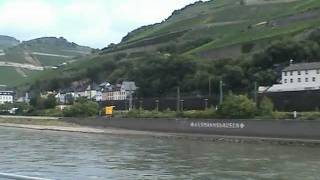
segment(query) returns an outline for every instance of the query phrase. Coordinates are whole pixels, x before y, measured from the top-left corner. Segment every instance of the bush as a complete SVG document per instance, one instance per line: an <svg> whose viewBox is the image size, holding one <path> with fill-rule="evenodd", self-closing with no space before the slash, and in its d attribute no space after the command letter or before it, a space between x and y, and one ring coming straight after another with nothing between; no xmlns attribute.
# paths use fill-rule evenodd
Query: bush
<svg viewBox="0 0 320 180"><path fill-rule="evenodd" d="M189 118L201 118L205 119L216 118L217 116L216 110L213 108L208 109L203 111L192 110L194 111L187 111L183 112L182 117Z"/></svg>
<svg viewBox="0 0 320 180"><path fill-rule="evenodd" d="M320 118L320 112L300 112L302 113L298 113L298 115L299 119L304 120L319 120Z"/></svg>
<svg viewBox="0 0 320 180"><path fill-rule="evenodd" d="M99 111L99 105L96 103L91 101L87 101L85 102L78 102L71 106L72 107L67 108L63 111L63 115L66 117L87 117L94 116L98 115Z"/></svg>
<svg viewBox="0 0 320 180"><path fill-rule="evenodd" d="M49 109L37 111L35 112L38 116L42 116L57 117L61 117L63 116L63 112L61 110L54 108L53 109Z"/></svg>
<svg viewBox="0 0 320 180"><path fill-rule="evenodd" d="M237 95L229 94L231 95L227 96L225 100L219 108L218 110L218 114L222 117L227 118L251 118L255 116L256 112L256 110L255 103L246 96L244 95Z"/></svg>
<svg viewBox="0 0 320 180"><path fill-rule="evenodd" d="M272 113L272 118L275 119L292 119L293 117L293 113L291 112L276 112L278 111Z"/></svg>
<svg viewBox="0 0 320 180"><path fill-rule="evenodd" d="M131 110L133 111L126 112L120 113L122 114L116 113L115 112L115 116L119 117L132 118L172 118L176 117L176 112L174 111L156 111L138 110Z"/></svg>
<svg viewBox="0 0 320 180"><path fill-rule="evenodd" d="M245 43L247 44L243 44L241 48L242 53L246 53L244 54L250 53L253 49L255 45L254 43Z"/></svg>
<svg viewBox="0 0 320 180"><path fill-rule="evenodd" d="M273 102L271 101L272 100L266 97L263 97L263 98L260 103L259 106L259 114L265 116L272 115L274 108Z"/></svg>
<svg viewBox="0 0 320 180"><path fill-rule="evenodd" d="M39 110L48 109L56 108L55 107L57 104L56 97L55 99L54 95L50 95L46 98L43 98L39 96L37 96L31 99L30 104L35 108Z"/></svg>
<svg viewBox="0 0 320 180"><path fill-rule="evenodd" d="M9 103L1 104L0 107L0 114L9 114L9 110L14 109L12 108L17 108L17 110L15 112L16 115L27 115L32 109L32 107L26 103L23 103L18 102L14 103Z"/></svg>

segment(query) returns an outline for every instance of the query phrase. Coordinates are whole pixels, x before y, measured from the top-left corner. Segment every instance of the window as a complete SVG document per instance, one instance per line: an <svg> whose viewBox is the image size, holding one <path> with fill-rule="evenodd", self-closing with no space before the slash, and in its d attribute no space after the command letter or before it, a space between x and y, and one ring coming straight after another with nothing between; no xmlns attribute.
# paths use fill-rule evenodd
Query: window
<svg viewBox="0 0 320 180"><path fill-rule="evenodd" d="M301 78L298 78L298 82L301 82Z"/></svg>
<svg viewBox="0 0 320 180"><path fill-rule="evenodd" d="M298 71L298 75L301 75L301 71Z"/></svg>
<svg viewBox="0 0 320 180"><path fill-rule="evenodd" d="M309 74L307 69L306 71L305 69L305 74L308 75Z"/></svg>
<svg viewBox="0 0 320 180"><path fill-rule="evenodd" d="M305 82L308 82L310 80L307 78L305 78Z"/></svg>
<svg viewBox="0 0 320 180"><path fill-rule="evenodd" d="M284 83L287 83L287 79L284 79Z"/></svg>
<svg viewBox="0 0 320 180"><path fill-rule="evenodd" d="M287 72L284 72L284 76L287 76Z"/></svg>
<svg viewBox="0 0 320 180"><path fill-rule="evenodd" d="M292 76L293 75L293 71L290 71L290 75Z"/></svg>
<svg viewBox="0 0 320 180"><path fill-rule="evenodd" d="M290 83L293 83L293 79L290 79Z"/></svg>
<svg viewBox="0 0 320 180"><path fill-rule="evenodd" d="M320 74L320 69L317 69L317 74Z"/></svg>
<svg viewBox="0 0 320 180"><path fill-rule="evenodd" d="M315 82L316 80L315 76L314 78L313 76L312 81Z"/></svg>

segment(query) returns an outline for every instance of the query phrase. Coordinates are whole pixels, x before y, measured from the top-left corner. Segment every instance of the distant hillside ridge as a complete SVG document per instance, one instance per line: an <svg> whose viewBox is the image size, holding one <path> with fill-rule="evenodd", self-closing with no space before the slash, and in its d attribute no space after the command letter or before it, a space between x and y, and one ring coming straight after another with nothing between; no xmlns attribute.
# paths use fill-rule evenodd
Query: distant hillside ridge
<svg viewBox="0 0 320 180"><path fill-rule="evenodd" d="M21 45L26 46L32 49L33 48L34 50L38 50L37 47L39 50L43 50L47 51L49 50L45 50L45 48L50 48L54 47L56 49L61 48L61 49L62 54L64 52L70 52L66 54L74 53L74 55L81 54L90 54L92 49L90 47L86 46L81 46L73 42L70 42L66 39L62 37L57 38L55 37L41 37L43 38L39 38L27 41L23 41ZM62 48L64 48L67 50L63 51L63 49ZM44 45L40 47L39 47L40 45ZM50 49L49 51L53 51Z"/></svg>
<svg viewBox="0 0 320 180"><path fill-rule="evenodd" d="M18 45L21 42L13 37L8 36L0 35L0 48L1 50L6 48Z"/></svg>
<svg viewBox="0 0 320 180"><path fill-rule="evenodd" d="M7 84L9 85L14 84L21 80L26 79L33 75L37 74L39 70L57 68L68 63L77 61L91 53L93 49L87 46L81 46L62 37L43 37L26 41L21 42L12 37L4 36L0 36L0 45L3 44L2 49L0 48L0 77L0 84ZM7 79L7 76L10 76L14 78Z"/></svg>

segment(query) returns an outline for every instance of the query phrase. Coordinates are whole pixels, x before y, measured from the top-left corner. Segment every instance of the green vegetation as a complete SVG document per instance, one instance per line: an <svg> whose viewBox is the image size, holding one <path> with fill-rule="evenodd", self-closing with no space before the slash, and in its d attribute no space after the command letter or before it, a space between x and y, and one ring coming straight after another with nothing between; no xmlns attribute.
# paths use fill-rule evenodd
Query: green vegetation
<svg viewBox="0 0 320 180"><path fill-rule="evenodd" d="M62 110L55 108L53 108L51 109L37 110L32 112L28 115L42 116L47 117L63 117L63 111L60 111Z"/></svg>
<svg viewBox="0 0 320 180"><path fill-rule="evenodd" d="M21 76L15 69L16 68L10 67L0 67L0 84L14 85L18 84L18 83L22 77Z"/></svg>
<svg viewBox="0 0 320 180"><path fill-rule="evenodd" d="M258 117L259 118L275 118L276 116L280 119L288 118L282 114L284 113L273 112L273 104L270 99L263 98L258 109L256 103L255 103L245 95L237 95L229 94L225 99L221 105L219 106L218 110L212 107L208 109L204 110L195 110L178 112L169 110L161 111L153 110L155 111L149 111L138 109L126 112L116 112L115 117L145 118L173 118L177 117L199 119L206 119L229 118L233 118L242 119L249 118L249 119Z"/></svg>
<svg viewBox="0 0 320 180"><path fill-rule="evenodd" d="M21 43L15 41L11 39L4 41L0 35L0 48L2 51L0 52L5 54L0 56L0 61L28 64L39 66L57 66L65 62L81 60L81 58L73 59L72 58L90 54L92 50L91 48L77 45L77 44L68 42L66 39L62 38L46 37L48 38L41 38L23 42ZM15 68L0 67L0 79L0 84L5 84L11 87L24 82L28 79L32 78L31 75L39 73L39 71L35 71L27 70L20 67L18 72ZM1 49L1 43L8 46ZM6 74L3 77L1 74Z"/></svg>
<svg viewBox="0 0 320 180"><path fill-rule="evenodd" d="M30 105L31 105L36 109L38 110L51 109L56 107L57 103L55 98L54 95L47 95L49 96L45 98L39 97L41 96L36 96L31 99L30 101Z"/></svg>
<svg viewBox="0 0 320 180"><path fill-rule="evenodd" d="M56 126L71 127L75 127L80 126L75 124L64 122L66 121L55 119L57 120L49 119L42 119L36 118L38 119L34 119L31 117L29 118L0 118L0 123L9 123L16 124L31 125L35 125L52 126Z"/></svg>
<svg viewBox="0 0 320 180"><path fill-rule="evenodd" d="M275 112L272 102L266 98L262 99L258 107L251 101L255 82L260 86L268 86L277 82L280 76L281 69L288 65L290 58L297 62L320 61L320 32L319 28L320 4L318 0L277 1L273 0L263 1L257 1L252 4L247 4L243 1L237 0L215 0L207 2L198 2L175 12L164 22L140 28L130 33L118 44L113 44L95 54L56 70L49 70L42 72L25 84L20 86L18 90L27 90L33 92L70 88L73 84L99 83L106 80L113 84L123 80L130 80L135 81L139 89L135 95L139 97L156 97L173 96L176 92L176 87L181 87L182 95L195 96L208 94L208 85L210 80L212 94L218 94L220 81L223 80L223 90L235 94L247 94L247 96L241 95L232 95L228 96L218 110L210 109L203 111L189 111L181 113L170 111L161 112L136 110L128 113L119 114L119 116L132 117L178 117L221 118L251 118L255 117L283 119L292 117L290 113ZM53 39L47 38L33 41L18 47L15 54L8 51L8 56L17 59L23 52L25 47L33 51L74 56L69 54L49 43ZM90 102L78 102L64 112L64 116L90 116L97 115L96 105ZM35 54L34 57L44 65L55 65L51 62L63 62L52 58L45 58ZM317 113L303 113L300 118L317 118ZM68 44L67 48L73 48L74 44ZM57 42L64 42L62 38ZM59 43L58 47L65 47Z"/></svg>
<svg viewBox="0 0 320 180"><path fill-rule="evenodd" d="M99 55L87 57L86 59L55 70L44 71L18 89L46 91L67 88L76 82L99 83L106 80L114 84L122 80L134 80L139 88L138 97L153 97L170 96L175 93L175 87L180 86L183 94L194 95L203 95L208 93L208 82L210 78L213 93L218 93L220 79L225 83L224 90L231 91L236 94L247 94L251 97L254 84L267 86L277 82L281 68L287 66L291 58L297 62L320 59L319 42L319 31L320 3L316 0L278 1L270 1L262 3L247 4L238 0L217 0L206 2L197 2L173 13L166 21L153 25L142 27L130 33L118 44L113 44L99 52ZM52 63L48 60L40 61L47 65ZM35 50L39 50L39 45L31 45ZM42 40L31 42L41 44ZM231 45L235 45L233 49L229 49Z"/></svg>
<svg viewBox="0 0 320 180"><path fill-rule="evenodd" d="M135 118L171 118L176 117L176 113L177 112L168 110L164 111L157 111L137 110L131 110L133 111L125 112L117 112L115 113L115 117Z"/></svg>
<svg viewBox="0 0 320 180"><path fill-rule="evenodd" d="M0 104L0 114L9 114L9 111L13 109L13 108L17 108L17 110L15 112L16 115L25 115L29 113L33 110L33 107L26 103L7 103L3 104Z"/></svg>
<svg viewBox="0 0 320 180"><path fill-rule="evenodd" d="M197 57L187 55L160 53L140 53L133 57L125 53L120 53L112 55L102 55L88 61L84 61L76 63L56 71L45 71L30 86L30 90L56 90L70 87L71 83L86 80L97 83L107 80L113 84L121 80L134 80L139 88L137 96L142 97L154 97L169 96L175 94L176 87L179 86L184 94L200 94L204 95L208 93L208 82L211 78L212 93L219 93L219 83L222 79L224 83L223 89L238 94L247 94L251 97L255 81L261 86L268 86L274 84L280 76L281 69L288 65L290 59L294 59L296 63L310 60L315 61L320 59L320 30L315 30L304 40L280 40L275 42L264 51L255 54L251 57L243 57L236 59L222 59L218 61L213 61L204 59L199 61Z"/></svg>
<svg viewBox="0 0 320 180"><path fill-rule="evenodd" d="M65 58L57 57L49 56L33 55L33 57L35 57L40 62L42 66L56 66L66 62L71 59L69 58Z"/></svg>
<svg viewBox="0 0 320 180"><path fill-rule="evenodd" d="M219 109L218 110L218 114L223 117L230 118L251 118L255 117L256 113L256 104L245 96L243 95L239 95L239 96L231 94L230 95L226 97L225 101L221 104Z"/></svg>
<svg viewBox="0 0 320 180"><path fill-rule="evenodd" d="M85 100L80 100L82 101L78 101L72 105L73 106L67 108L63 111L63 115L67 117L86 117L97 116L99 112L99 105L96 103L91 101Z"/></svg>
<svg viewBox="0 0 320 180"><path fill-rule="evenodd" d="M211 39L211 42L197 46L187 50L187 53L196 54L214 50L218 48L226 48L231 45L238 44L242 44L255 41L261 43L258 41L269 39L271 40L277 37L289 36L293 36L300 33L307 29L311 29L320 25L318 20L320 3L316 0L277 1L262 3L247 4L240 0L217 0L206 2L197 2L173 13L166 21L156 24L142 27L128 34L121 43L112 47L114 49L127 47L127 49L140 46L146 46L142 42L157 37L165 36L175 32L188 31L181 36L177 36L166 44L175 43L178 45L206 37ZM163 42L161 41L152 43L154 46ZM313 14L313 16L306 17L308 13Z"/></svg>
<svg viewBox="0 0 320 180"><path fill-rule="evenodd" d="M274 110L274 106L272 101L270 101L272 100L266 97L263 97L260 103L259 104L259 112L260 110L259 114L261 115L268 116L272 115L272 114Z"/></svg>

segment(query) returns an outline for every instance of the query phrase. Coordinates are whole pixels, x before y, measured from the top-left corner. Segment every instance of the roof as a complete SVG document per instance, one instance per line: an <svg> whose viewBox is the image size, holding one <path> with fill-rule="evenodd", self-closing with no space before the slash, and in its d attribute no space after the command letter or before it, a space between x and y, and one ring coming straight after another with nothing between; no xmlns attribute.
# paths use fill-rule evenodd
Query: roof
<svg viewBox="0 0 320 180"><path fill-rule="evenodd" d="M14 92L12 91L0 91L0 95L14 95Z"/></svg>
<svg viewBox="0 0 320 180"><path fill-rule="evenodd" d="M123 81L122 86L123 89L127 91L135 91L137 88L135 84L135 82L131 81Z"/></svg>
<svg viewBox="0 0 320 180"><path fill-rule="evenodd" d="M284 69L282 70L285 71L292 71L305 70L320 69L320 62L313 62L309 63L300 63L292 64Z"/></svg>

